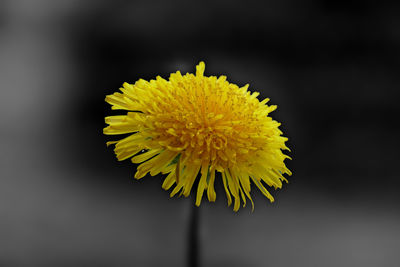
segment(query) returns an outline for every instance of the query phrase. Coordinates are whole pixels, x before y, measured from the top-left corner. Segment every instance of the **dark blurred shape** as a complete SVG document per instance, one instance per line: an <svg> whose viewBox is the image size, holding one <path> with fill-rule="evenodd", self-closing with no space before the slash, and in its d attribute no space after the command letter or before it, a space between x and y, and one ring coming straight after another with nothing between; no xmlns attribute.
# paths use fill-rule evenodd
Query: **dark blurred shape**
<svg viewBox="0 0 400 267"><path fill-rule="evenodd" d="M202 266L201 261L201 249L200 245L201 245L199 237L199 227L200 221L199 212L200 208L193 205L191 208L189 218L188 237L187 249L188 251L187 266L192 267L197 267Z"/></svg>

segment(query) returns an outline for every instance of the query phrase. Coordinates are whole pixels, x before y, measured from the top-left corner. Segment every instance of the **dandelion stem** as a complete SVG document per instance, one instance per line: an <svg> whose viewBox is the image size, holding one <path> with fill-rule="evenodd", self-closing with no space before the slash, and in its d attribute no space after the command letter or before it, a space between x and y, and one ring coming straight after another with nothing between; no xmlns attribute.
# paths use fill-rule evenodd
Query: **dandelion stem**
<svg viewBox="0 0 400 267"><path fill-rule="evenodd" d="M191 205L189 213L189 219L188 240L188 267L199 267L200 265L199 254L199 207L196 207L191 201L190 203Z"/></svg>

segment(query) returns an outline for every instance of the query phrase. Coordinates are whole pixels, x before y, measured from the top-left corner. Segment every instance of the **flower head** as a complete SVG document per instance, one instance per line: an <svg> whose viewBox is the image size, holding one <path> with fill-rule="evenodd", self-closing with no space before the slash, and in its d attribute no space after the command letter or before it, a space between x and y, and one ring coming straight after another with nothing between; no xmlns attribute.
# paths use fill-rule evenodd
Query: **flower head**
<svg viewBox="0 0 400 267"><path fill-rule="evenodd" d="M153 176L161 173L167 175L162 186L166 191L175 185L171 193L171 197L178 193L189 196L194 183L198 179L196 206L200 205L204 191L206 190L209 201L215 201L216 197L214 186L216 171L220 173L225 190L229 206L234 201L234 211L239 210L241 198L245 207L247 197L254 206L250 193L252 181L271 202L275 200L265 187L266 185L281 189L284 174L292 175L283 162L287 157L281 150L289 150L285 145L286 138L281 136L282 132L278 128L280 124L267 115L276 109L275 105L267 106L268 98L260 102L257 98L258 92L250 93L247 85L240 87L227 81L225 76L204 76L205 64L201 61L196 68L196 74L183 75L178 71L170 75L168 81L159 76L154 80L147 81L140 79L134 84L124 83L121 91L107 96L105 100L112 105L112 109L128 110L127 115L109 116L104 119L109 126L103 129L106 135L132 134L118 141L107 142L107 145L115 144L115 152L119 161L130 158L133 163L140 163L134 178L140 179L148 173Z"/></svg>

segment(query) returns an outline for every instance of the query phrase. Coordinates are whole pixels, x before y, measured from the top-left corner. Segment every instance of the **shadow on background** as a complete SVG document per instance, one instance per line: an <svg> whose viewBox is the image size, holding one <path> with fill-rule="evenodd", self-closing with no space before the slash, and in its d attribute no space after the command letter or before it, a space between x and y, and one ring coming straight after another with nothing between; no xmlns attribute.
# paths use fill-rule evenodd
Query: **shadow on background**
<svg viewBox="0 0 400 267"><path fill-rule="evenodd" d="M200 60L206 61L206 75L227 75L229 80L240 85L250 83L250 90L259 92L280 108L271 115L283 124L281 128L288 137L293 159L288 165L295 174L283 189L274 193L277 202L270 204L254 189L256 210L251 215L249 206L235 214L227 207L223 189L218 184L216 204L203 202L200 213L202 250L202 263L207 266L395 266L399 264L400 229L397 163L399 158L394 150L399 146L398 112L400 21L394 6L368 3L313 1L299 2L286 0L268 4L260 1L205 1L195 4L183 1L59 1L39 0L35 1L8 0L0 2L0 120L1 169L0 200L0 266L185 266L187 214L192 200L172 199L161 188L162 177L148 177L140 181L132 180L136 167L128 162L117 162L111 148L104 146L109 137L103 136L104 116L112 113L104 98L118 89L125 81L133 83L140 78L151 79L160 74L164 79L173 71L192 72Z"/></svg>

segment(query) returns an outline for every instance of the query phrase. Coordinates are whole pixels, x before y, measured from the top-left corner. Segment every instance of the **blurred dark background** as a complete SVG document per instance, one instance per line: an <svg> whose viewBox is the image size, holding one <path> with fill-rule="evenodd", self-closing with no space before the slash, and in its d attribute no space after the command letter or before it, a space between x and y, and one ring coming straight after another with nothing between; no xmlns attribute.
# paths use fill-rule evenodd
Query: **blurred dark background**
<svg viewBox="0 0 400 267"><path fill-rule="evenodd" d="M227 75L229 81L242 85L250 82L250 90L261 92L260 98L268 97L279 107L271 116L282 123L281 129L288 138L293 160L287 163L294 174L284 188L273 193L277 201L271 205L256 189L252 191L256 207L252 215L250 206L235 213L227 207L224 190L217 186L217 203L211 204L203 199L200 215L201 259L203 266L400 266L400 208L398 164L399 132L398 122L400 21L397 6L379 1L197 1L98 1L4 0L0 2L0 148L0 266L185 266L188 212L193 204L193 199L169 199L169 193L161 189L162 177L147 177L139 181L132 179L136 168L128 161L118 163L111 148L106 148L105 142L113 138L103 136L104 116L113 114L103 98L118 89L124 81L133 83L140 78L151 79L160 74L165 78L173 71L192 72L200 60L206 61L206 75Z"/></svg>

